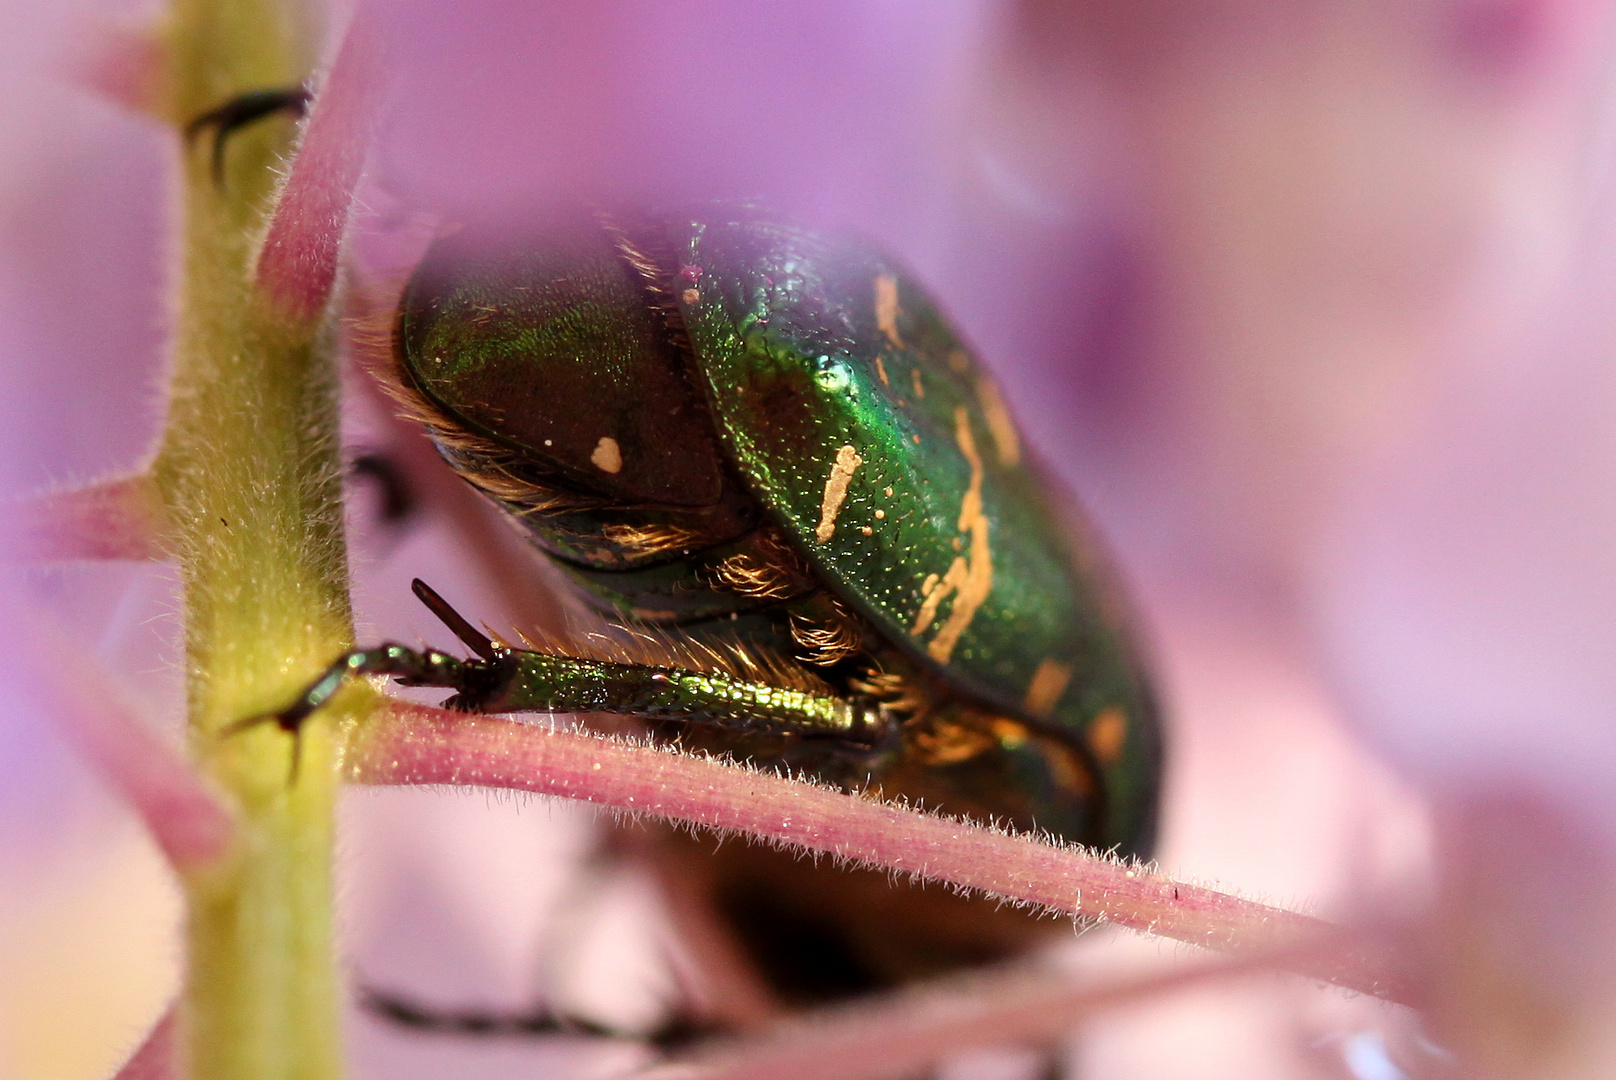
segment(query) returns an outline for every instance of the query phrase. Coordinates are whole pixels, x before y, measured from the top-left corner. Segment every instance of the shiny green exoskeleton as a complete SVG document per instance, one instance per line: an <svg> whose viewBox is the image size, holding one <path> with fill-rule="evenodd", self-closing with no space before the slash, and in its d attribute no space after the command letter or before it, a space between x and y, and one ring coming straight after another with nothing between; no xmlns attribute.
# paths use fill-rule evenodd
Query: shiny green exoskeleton
<svg viewBox="0 0 1616 1080"><path fill-rule="evenodd" d="M394 325L397 389L457 471L507 509L609 623L627 629L616 646L527 651L492 643L443 610L477 660L390 646L349 656L282 721L302 718L348 673L386 673L456 689L455 706L478 711L609 712L641 717L655 736L854 788L1137 856L1150 853L1162 747L1153 701L1101 558L1079 525L1056 512L994 385L922 290L899 269L856 244L822 239L733 205L656 216L579 213L530 229L463 229L435 242L406 289ZM715 870L720 906L774 985L788 998L811 1000L1003 954L1026 938L1030 918L928 890L889 888L884 877L798 864L788 856L741 847L731 870Z"/></svg>

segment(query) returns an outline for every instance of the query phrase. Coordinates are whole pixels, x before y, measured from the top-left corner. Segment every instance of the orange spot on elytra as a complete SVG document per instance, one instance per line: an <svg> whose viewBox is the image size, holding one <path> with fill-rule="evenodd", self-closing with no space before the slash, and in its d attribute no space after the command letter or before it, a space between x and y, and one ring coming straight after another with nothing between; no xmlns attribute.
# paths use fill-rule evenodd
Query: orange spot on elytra
<svg viewBox="0 0 1616 1080"><path fill-rule="evenodd" d="M882 274L877 276L874 283L876 319L878 328L888 339L894 348L904 348L897 327L897 320L899 313L899 304L897 282L896 278L889 274ZM884 372L881 379L886 382Z"/></svg>
<svg viewBox="0 0 1616 1080"><path fill-rule="evenodd" d="M997 385L990 376L983 374L977 381L978 395L983 407L984 416L993 439L1000 464L1005 467L1012 467L1019 463L1021 455L1017 430Z"/></svg>
<svg viewBox="0 0 1616 1080"><path fill-rule="evenodd" d="M610 437L601 437L591 455L591 461L596 467L609 474L615 474L621 471L623 463L620 447L616 440Z"/></svg>
<svg viewBox="0 0 1616 1080"><path fill-rule="evenodd" d="M1090 749L1098 763L1103 767L1110 767L1118 761L1126 740L1128 723L1125 711L1119 706L1114 705L1101 710L1089 724L1086 738Z"/></svg>
<svg viewBox="0 0 1616 1080"><path fill-rule="evenodd" d="M825 543L834 535L836 519L844 502L853 473L863 461L852 445L844 445L838 452L827 479L822 498L820 519L816 529L816 540L821 544Z"/></svg>
<svg viewBox="0 0 1616 1080"><path fill-rule="evenodd" d="M936 588L925 597L910 635L918 636L931 626L942 600L951 594L955 597L948 615L927 646L928 654L940 663L947 664L955 647L991 591L993 574L988 521L983 509L982 492L984 470L966 410L962 407L955 410L957 443L971 470L970 483L962 502L958 525L960 532L970 537L969 555L956 556ZM962 546L957 536L954 540L957 551Z"/></svg>
<svg viewBox="0 0 1616 1080"><path fill-rule="evenodd" d="M1038 666L1030 682L1024 698L1024 706L1031 715L1041 718L1046 717L1053 709L1068 686L1073 673L1073 667L1046 657Z"/></svg>

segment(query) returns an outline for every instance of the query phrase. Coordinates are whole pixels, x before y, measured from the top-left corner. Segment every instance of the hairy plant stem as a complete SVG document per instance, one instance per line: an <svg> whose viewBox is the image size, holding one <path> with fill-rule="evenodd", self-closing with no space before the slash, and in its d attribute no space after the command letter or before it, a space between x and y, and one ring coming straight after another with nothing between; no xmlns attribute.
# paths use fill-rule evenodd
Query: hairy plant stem
<svg viewBox="0 0 1616 1080"><path fill-rule="evenodd" d="M375 711L344 764L356 783L482 786L571 798L700 828L735 833L810 855L831 857L966 889L1058 914L1095 919L1240 957L1286 957L1296 973L1397 1002L1415 1001L1421 991L1384 934L1355 931L1295 912L1170 878L1148 867L1074 846L1064 846L673 750L503 719L469 715L394 701Z"/></svg>
<svg viewBox="0 0 1616 1080"><path fill-rule="evenodd" d="M221 183L210 173L210 131L184 149L182 258L169 421L153 471L170 517L169 538L185 584L189 738L198 766L232 798L240 819L231 857L187 876L189 970L181 1014L182 1070L193 1080L323 1080L341 1075L337 986L332 947L330 859L343 715L335 710L305 728L294 784L290 739L271 724L222 738L222 727L280 706L352 640L341 521L335 383L317 312L292 315L274 308L251 283L253 248L274 195L275 167L288 148L292 124L277 116L230 136ZM180 127L240 93L303 81L304 30L291 23L300 6L268 0L173 0L168 23L167 115Z"/></svg>

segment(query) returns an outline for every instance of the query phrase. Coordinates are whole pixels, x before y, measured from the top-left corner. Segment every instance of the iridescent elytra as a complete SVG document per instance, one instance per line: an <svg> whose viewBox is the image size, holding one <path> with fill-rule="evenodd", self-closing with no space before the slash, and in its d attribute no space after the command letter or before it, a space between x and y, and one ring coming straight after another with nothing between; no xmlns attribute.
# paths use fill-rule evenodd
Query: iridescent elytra
<svg viewBox="0 0 1616 1080"><path fill-rule="evenodd" d="M469 711L607 713L635 717L651 737L952 813L1144 858L1152 848L1163 747L1150 685L1111 573L1097 543L1036 467L991 376L910 274L857 242L813 234L741 204L707 204L685 213L575 211L446 232L431 246L405 289L392 326L393 390L457 473L505 509L609 629L525 650L489 641L426 590L419 590L478 656L468 660L390 645L345 656L280 721L293 727L351 674L390 674L457 691L449 704ZM1009 954L1049 926L1017 911L740 844L701 856L717 907L772 986L788 1001L817 1001Z"/></svg>

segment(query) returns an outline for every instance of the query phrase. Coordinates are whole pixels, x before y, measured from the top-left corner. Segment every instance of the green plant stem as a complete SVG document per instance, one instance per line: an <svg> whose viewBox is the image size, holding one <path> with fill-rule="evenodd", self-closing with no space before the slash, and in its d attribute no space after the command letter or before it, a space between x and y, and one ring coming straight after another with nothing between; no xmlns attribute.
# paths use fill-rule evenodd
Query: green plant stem
<svg viewBox="0 0 1616 1080"><path fill-rule="evenodd" d="M154 472L172 519L171 539L185 586L189 727L195 760L237 805L240 837L230 860L188 880L188 972L184 1003L185 1067L191 1080L327 1080L342 1072L331 917L332 822L343 721L324 718L305 727L297 783L291 783L291 740L271 725L222 739L221 727L280 706L352 640L341 519L335 383L317 319L294 319L272 311L250 286L252 248L274 194L275 166L289 147L290 121L271 117L230 137L222 185L211 177L207 136L186 147L183 175L183 242L170 415ZM302 31L290 23L300 5L261 0L175 0L169 15L168 113L180 126L244 91L297 84L304 78Z"/></svg>

